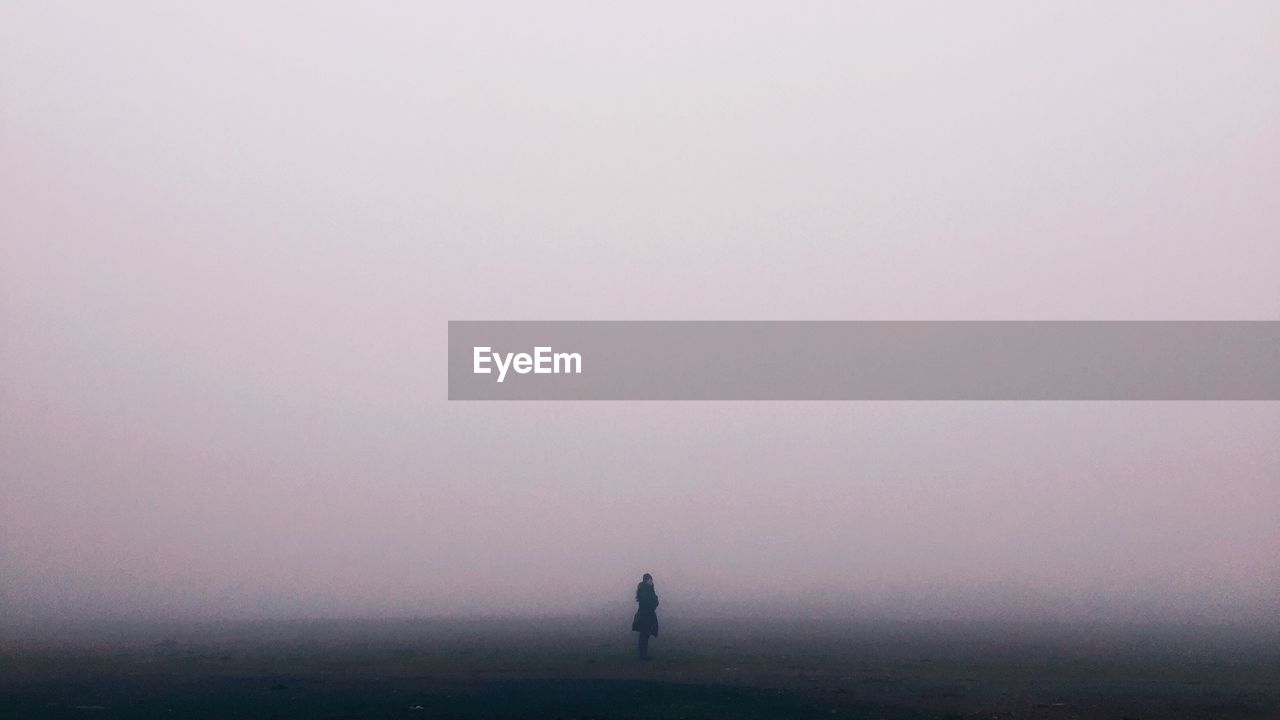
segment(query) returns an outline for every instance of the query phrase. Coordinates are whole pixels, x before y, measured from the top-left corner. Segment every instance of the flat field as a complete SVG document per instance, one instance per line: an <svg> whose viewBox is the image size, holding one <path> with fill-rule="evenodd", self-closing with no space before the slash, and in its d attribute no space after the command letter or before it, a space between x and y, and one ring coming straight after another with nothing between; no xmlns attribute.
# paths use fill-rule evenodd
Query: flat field
<svg viewBox="0 0 1280 720"><path fill-rule="evenodd" d="M0 717L17 718L553 718L1013 718L1280 719L1280 632L1275 629L1162 627L1113 624L1056 625L848 620L693 619L663 616L663 635L652 643L653 660L641 663L634 656L628 618L575 618L275 621L211 623L136 623L70 627L6 637L0 650Z"/></svg>

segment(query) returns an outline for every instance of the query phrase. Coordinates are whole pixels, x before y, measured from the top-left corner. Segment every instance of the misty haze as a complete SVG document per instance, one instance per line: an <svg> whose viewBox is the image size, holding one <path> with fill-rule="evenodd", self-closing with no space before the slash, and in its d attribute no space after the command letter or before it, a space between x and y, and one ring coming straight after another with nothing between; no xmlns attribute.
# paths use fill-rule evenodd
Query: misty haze
<svg viewBox="0 0 1280 720"><path fill-rule="evenodd" d="M0 712L17 717L343 715L664 717L768 716L925 717L1277 717L1280 630L1280 406L1272 402L467 402L445 399L448 320L1280 319L1280 9L1269 3L700 4L621 8L585 3L484 7L399 3L55 5L13 1L0 10ZM635 663L636 585L645 571L656 578L662 632ZM495 686L529 699L489 705Z"/></svg>

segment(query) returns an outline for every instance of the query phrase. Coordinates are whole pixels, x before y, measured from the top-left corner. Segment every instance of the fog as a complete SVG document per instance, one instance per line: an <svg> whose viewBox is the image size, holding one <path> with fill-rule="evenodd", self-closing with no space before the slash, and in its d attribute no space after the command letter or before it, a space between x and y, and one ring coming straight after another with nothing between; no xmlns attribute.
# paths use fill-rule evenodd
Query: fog
<svg viewBox="0 0 1280 720"><path fill-rule="evenodd" d="M1274 403L457 403L446 401L446 321L480 319L1280 319L1280 6L1270 3L698 4L605 9L593 3L470 8L422 3L339 4L6 2L0 9L0 608L5 623L128 617L229 618L619 613L625 623L640 573L653 572L665 613L1065 619L1115 618L1217 623L1280 617L1280 408Z"/></svg>

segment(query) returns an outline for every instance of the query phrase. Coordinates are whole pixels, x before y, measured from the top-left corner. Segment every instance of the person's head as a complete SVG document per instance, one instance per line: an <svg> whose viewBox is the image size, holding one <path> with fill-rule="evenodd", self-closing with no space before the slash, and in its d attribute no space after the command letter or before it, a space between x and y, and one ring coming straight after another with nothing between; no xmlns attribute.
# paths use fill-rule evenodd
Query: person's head
<svg viewBox="0 0 1280 720"><path fill-rule="evenodd" d="M653 583L653 579L652 575L648 573L644 573L642 579L642 583L650 585L654 584Z"/></svg>

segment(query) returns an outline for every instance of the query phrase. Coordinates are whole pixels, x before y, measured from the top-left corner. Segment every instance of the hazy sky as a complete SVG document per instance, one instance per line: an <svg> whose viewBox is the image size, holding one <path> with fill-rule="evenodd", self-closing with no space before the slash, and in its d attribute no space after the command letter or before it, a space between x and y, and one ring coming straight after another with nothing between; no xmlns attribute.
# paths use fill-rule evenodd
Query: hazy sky
<svg viewBox="0 0 1280 720"><path fill-rule="evenodd" d="M668 614L730 609L782 612L1251 617L1280 613L1280 405L1272 403L447 403L444 350L448 319L1280 319L1280 6L1275 3L647 3L606 10L601 4L255 3L38 2L0 5L0 617L17 618L152 614L255 616L617 611L625 621L639 573L653 571Z"/></svg>

